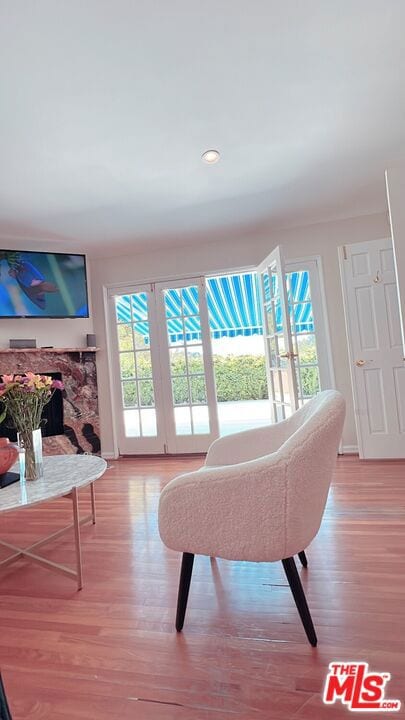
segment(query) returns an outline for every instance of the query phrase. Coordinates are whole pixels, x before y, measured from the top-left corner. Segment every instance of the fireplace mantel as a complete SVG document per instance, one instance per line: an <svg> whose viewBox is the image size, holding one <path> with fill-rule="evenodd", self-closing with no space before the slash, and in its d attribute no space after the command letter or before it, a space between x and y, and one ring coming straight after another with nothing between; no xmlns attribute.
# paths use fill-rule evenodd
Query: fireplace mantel
<svg viewBox="0 0 405 720"><path fill-rule="evenodd" d="M96 365L96 347L80 347L76 348L14 348L0 349L0 375L18 373L32 372L42 374L60 372L64 386L63 397L64 427L64 434L42 438L45 454L85 453L100 454L97 376Z"/></svg>
<svg viewBox="0 0 405 720"><path fill-rule="evenodd" d="M61 348L43 347L36 348L0 348L0 354L32 353L42 353L40 354L49 353L57 354L74 353L97 352L100 348L94 347Z"/></svg>

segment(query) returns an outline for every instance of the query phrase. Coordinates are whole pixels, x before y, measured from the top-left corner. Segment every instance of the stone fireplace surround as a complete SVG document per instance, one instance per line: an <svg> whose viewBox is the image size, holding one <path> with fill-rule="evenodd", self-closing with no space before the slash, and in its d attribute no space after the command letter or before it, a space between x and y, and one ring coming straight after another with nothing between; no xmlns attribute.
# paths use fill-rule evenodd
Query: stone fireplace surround
<svg viewBox="0 0 405 720"><path fill-rule="evenodd" d="M44 453L49 455L60 454L79 454L83 453L100 454L100 440L96 360L96 348L37 348L35 349L0 349L0 375L23 373L27 371L42 374L57 372L61 373L65 388L63 394L64 434L43 438Z"/></svg>

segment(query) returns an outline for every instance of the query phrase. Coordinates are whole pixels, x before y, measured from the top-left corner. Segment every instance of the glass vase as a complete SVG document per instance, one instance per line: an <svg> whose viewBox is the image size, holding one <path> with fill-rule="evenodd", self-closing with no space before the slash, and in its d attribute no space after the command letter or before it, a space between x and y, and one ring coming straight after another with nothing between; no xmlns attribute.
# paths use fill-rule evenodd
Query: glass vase
<svg viewBox="0 0 405 720"><path fill-rule="evenodd" d="M34 430L21 432L18 433L18 443L20 451L20 459L21 457L21 452L24 456L24 473L22 472L21 463L20 464L20 476L24 475L24 479L28 481L40 479L43 475L42 439L41 429L39 428Z"/></svg>

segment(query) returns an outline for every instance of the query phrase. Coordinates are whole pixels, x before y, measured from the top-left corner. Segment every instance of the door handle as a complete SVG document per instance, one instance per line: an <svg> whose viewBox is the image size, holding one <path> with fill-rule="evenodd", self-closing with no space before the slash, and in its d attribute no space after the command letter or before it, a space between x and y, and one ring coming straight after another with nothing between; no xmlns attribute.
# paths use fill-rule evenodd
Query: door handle
<svg viewBox="0 0 405 720"><path fill-rule="evenodd" d="M288 358L286 359L294 358L298 357L298 354L293 352L292 353L288 352L277 355L280 358Z"/></svg>
<svg viewBox="0 0 405 720"><path fill-rule="evenodd" d="M358 367L362 367L366 364L366 360L362 359L359 359L355 361L356 366Z"/></svg>

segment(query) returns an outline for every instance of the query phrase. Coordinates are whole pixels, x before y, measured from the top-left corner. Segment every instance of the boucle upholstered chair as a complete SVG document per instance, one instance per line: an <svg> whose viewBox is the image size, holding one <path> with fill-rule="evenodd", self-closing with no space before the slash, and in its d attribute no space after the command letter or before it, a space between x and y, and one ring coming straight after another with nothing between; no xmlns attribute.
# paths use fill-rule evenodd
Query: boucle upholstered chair
<svg viewBox="0 0 405 720"><path fill-rule="evenodd" d="M345 415L345 402L337 391L329 390L320 393L286 420L276 424L231 435L216 440L209 449L204 466L199 470L174 478L161 492L159 510L159 531L165 546L183 553L175 629L182 631L195 554L241 561L271 562L281 560L299 613L309 641L315 647L317 639L293 555L298 554L306 567L305 549L318 532L325 507Z"/></svg>

